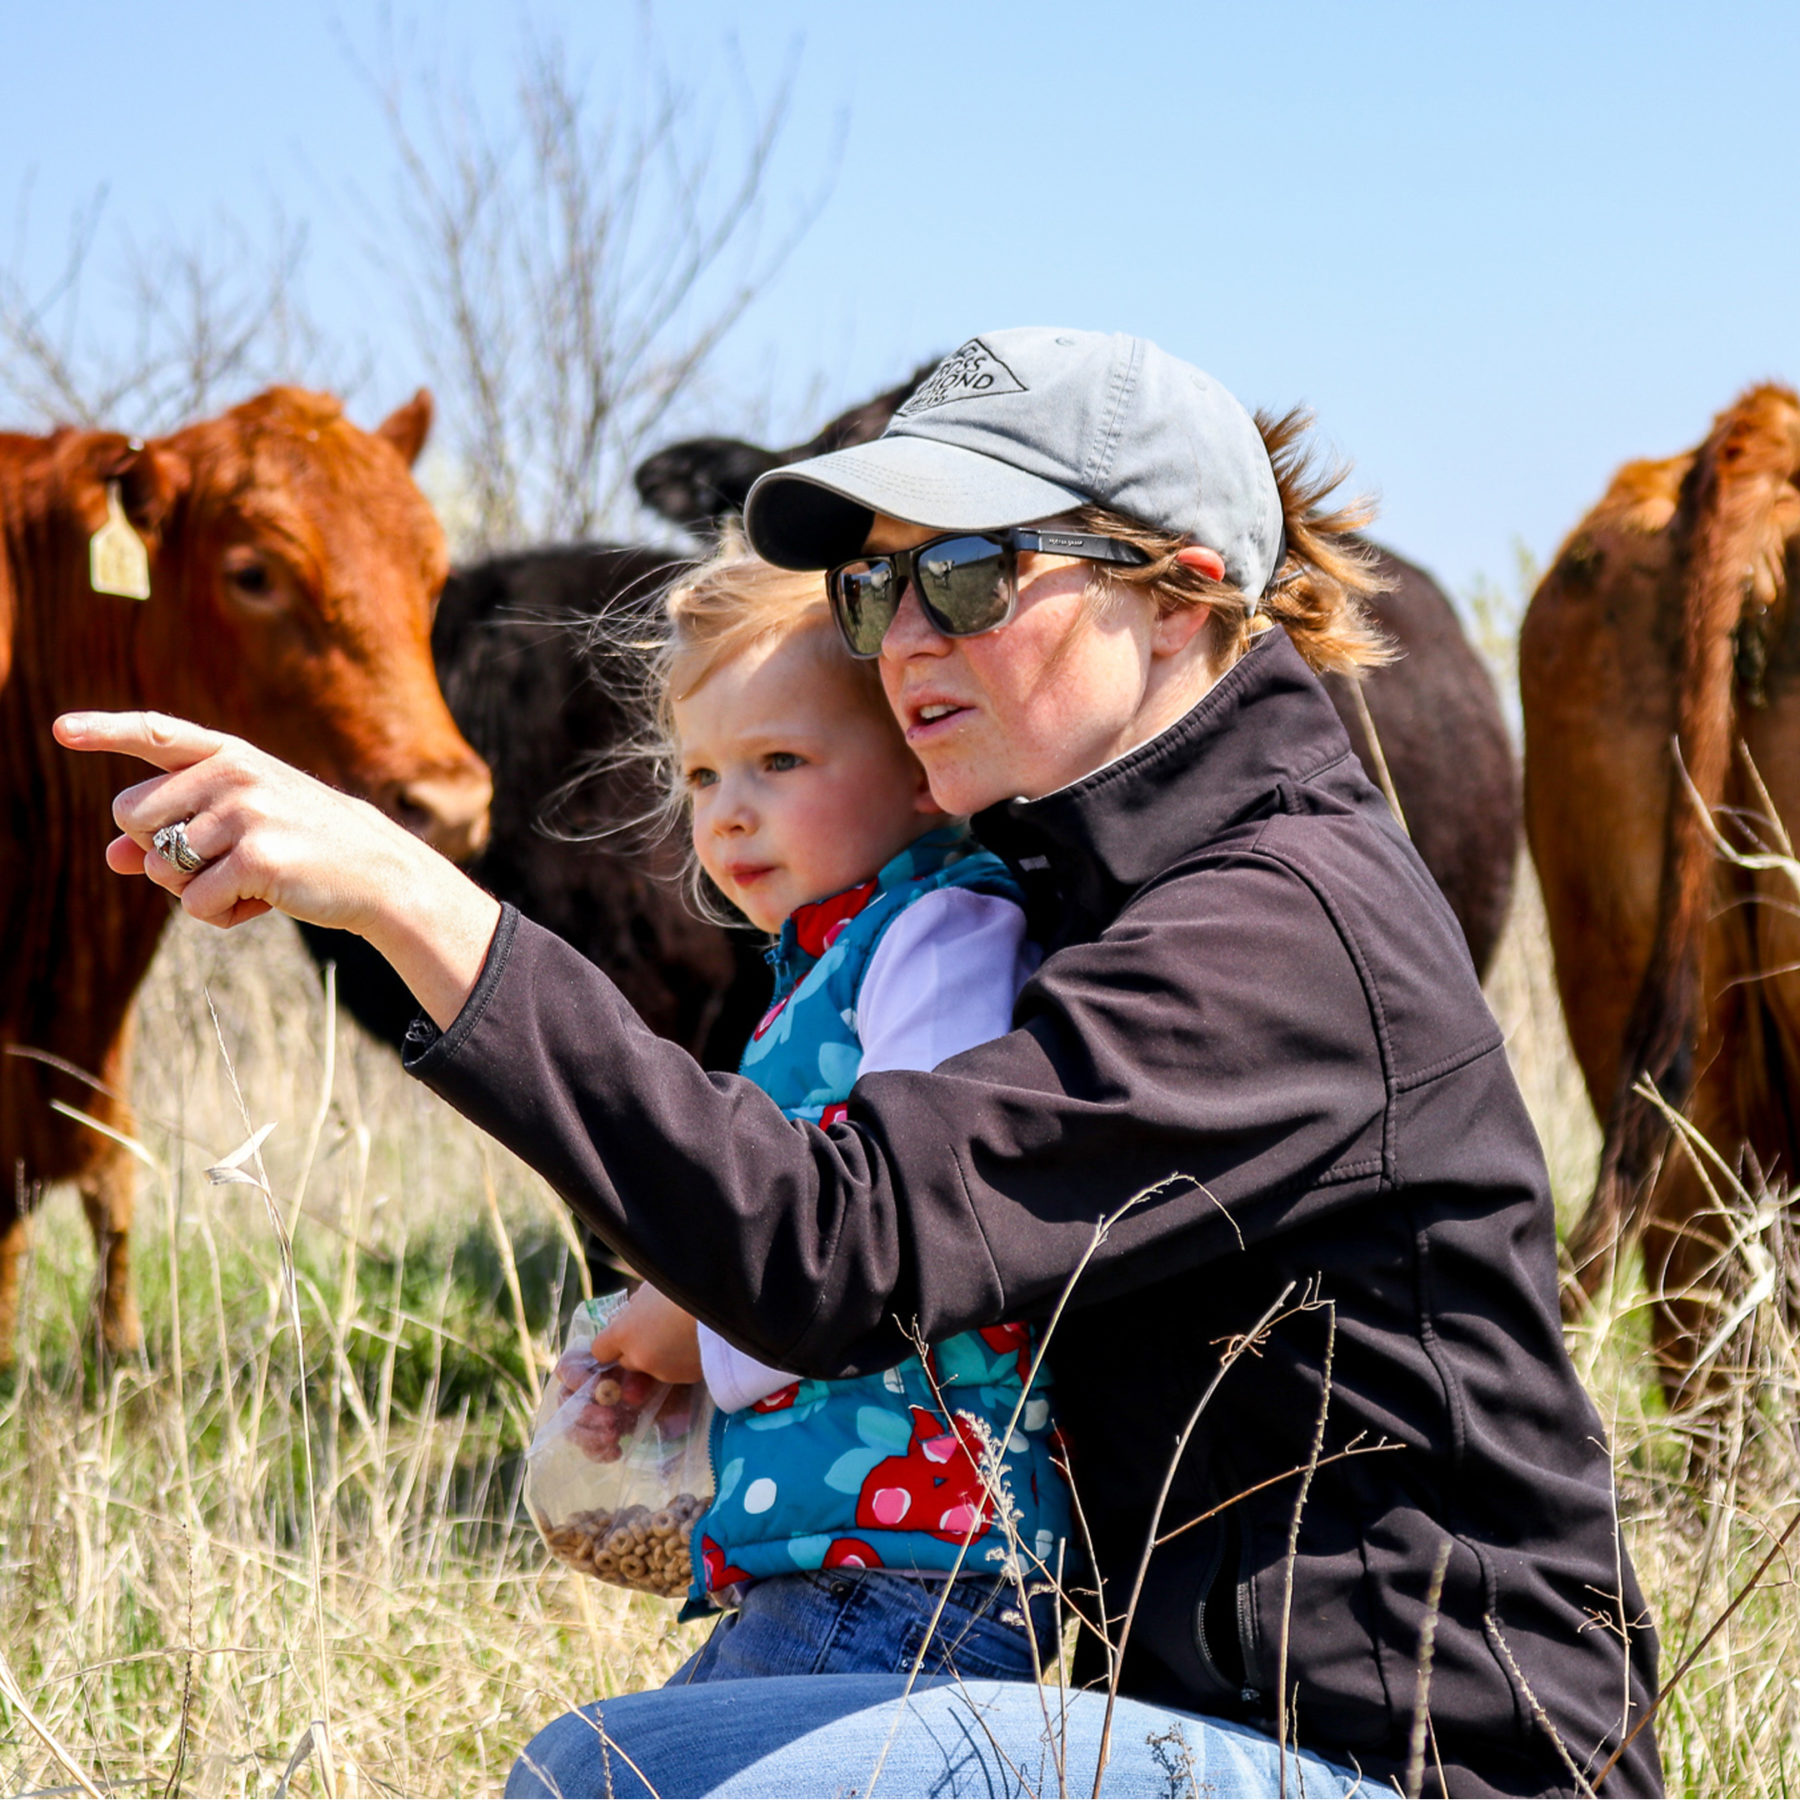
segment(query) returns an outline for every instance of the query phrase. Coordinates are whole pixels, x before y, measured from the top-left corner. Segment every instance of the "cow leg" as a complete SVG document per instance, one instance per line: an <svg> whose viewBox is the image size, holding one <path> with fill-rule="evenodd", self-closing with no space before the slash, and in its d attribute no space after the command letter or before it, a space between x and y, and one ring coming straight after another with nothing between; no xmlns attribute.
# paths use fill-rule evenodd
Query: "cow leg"
<svg viewBox="0 0 1800 1800"><path fill-rule="evenodd" d="M129 1236L135 1207L135 1170L123 1153L108 1156L80 1179L81 1198L95 1245L98 1268L98 1297L102 1344L109 1356L133 1355L142 1348L141 1326L132 1285Z"/></svg>
<svg viewBox="0 0 1800 1800"><path fill-rule="evenodd" d="M29 1244L29 1221L20 1213L0 1234L0 1370L11 1368L15 1357L22 1267Z"/></svg>

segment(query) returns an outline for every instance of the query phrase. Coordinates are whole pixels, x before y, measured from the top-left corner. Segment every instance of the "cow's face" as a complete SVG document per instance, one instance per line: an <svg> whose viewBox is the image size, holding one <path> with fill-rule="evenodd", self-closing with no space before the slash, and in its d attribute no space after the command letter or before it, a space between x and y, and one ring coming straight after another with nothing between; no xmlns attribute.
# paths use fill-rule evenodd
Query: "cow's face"
<svg viewBox="0 0 1800 1800"><path fill-rule="evenodd" d="M430 397L422 392L371 434L352 425L328 397L278 387L223 416L122 454L114 471L128 512L152 548L152 592L134 631L135 676L144 703L231 731L349 792L366 797L452 857L470 857L484 839L491 786L487 768L457 730L439 690L430 652L431 618L448 569L442 531L409 472L430 422Z"/></svg>

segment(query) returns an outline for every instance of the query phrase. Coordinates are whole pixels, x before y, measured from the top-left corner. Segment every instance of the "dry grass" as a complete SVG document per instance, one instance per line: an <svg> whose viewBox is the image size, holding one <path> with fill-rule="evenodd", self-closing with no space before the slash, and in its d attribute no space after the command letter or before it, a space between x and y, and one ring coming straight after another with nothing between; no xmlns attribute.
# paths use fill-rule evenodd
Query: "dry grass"
<svg viewBox="0 0 1800 1800"><path fill-rule="evenodd" d="M658 1681L687 1650L671 1608L578 1580L545 1557L517 1498L536 1380L525 1346L546 1344L564 1292L574 1299L578 1260L548 1189L401 1073L390 1054L341 1025L330 1104L293 1236L296 1280L290 1296L271 1211L254 1185L212 1185L204 1173L249 1136L202 994L211 993L253 1125L278 1124L264 1148L270 1189L284 1213L300 1194L324 1072L322 995L291 931L280 922L224 937L184 922L172 933L144 995L136 1060L141 1142L159 1166L143 1171L137 1239L148 1357L97 1385L89 1339L92 1253L72 1194L56 1195L39 1215L16 1375L0 1398L0 1647L35 1718L91 1780L114 1793L272 1794L313 1719L327 1722L294 1770L289 1792L440 1794L498 1792L516 1748L562 1706ZM0 1698L0 1791L69 1788L74 1779L8 1699ZM514 1256L533 1316L516 1320L504 1277Z"/></svg>
<svg viewBox="0 0 1800 1800"><path fill-rule="evenodd" d="M1786 1546L1731 1611L1800 1505L1800 1443L1795 1432L1800 1385L1800 1334L1787 1296L1800 1263L1788 1241L1787 1197L1748 1193L1716 1169L1721 1238L1763 1283L1717 1358L1718 1387L1707 1405L1671 1419L1649 1363L1646 1290L1634 1268L1569 1335L1570 1349L1613 1437L1622 1529L1661 1635L1664 1682L1693 1654L1694 1662L1674 1686L1658 1724L1670 1793L1751 1795L1792 1792L1800 1769L1800 1594ZM1566 1228L1587 1198L1600 1139L1557 1007L1541 902L1527 869L1509 932L1488 985L1490 1002L1507 1033L1513 1063L1545 1146L1562 1223Z"/></svg>
<svg viewBox="0 0 1800 1800"><path fill-rule="evenodd" d="M288 929L274 922L224 938L184 923L173 932L144 996L136 1084L147 1153L137 1243L150 1350L144 1363L97 1382L87 1301L92 1257L72 1196L57 1195L40 1216L17 1375L0 1394L0 1785L8 1791L247 1794L290 1793L497 1793L513 1752L563 1706L658 1681L694 1641L668 1606L579 1580L546 1557L518 1503L521 1457L543 1354L578 1278L567 1227L544 1185L437 1103L346 1024L326 1057L320 992ZM1647 1370L1640 1294L1623 1291L1571 1340L1618 1448L1622 1526L1663 1632L1667 1670L1718 1620L1791 1515L1800 1479L1790 1405L1800 1359L1775 1283L1726 1350L1739 1366L1706 1424L1713 1452L1701 1460L1663 1412ZM1800 1766L1800 1616L1787 1562L1779 1557L1671 1696L1663 1734L1672 1792L1786 1792ZM1566 1210L1584 1194L1598 1138L1562 1035L1535 892L1525 891L1489 987ZM294 1211L295 1285L285 1285L278 1229L256 1186L210 1184L204 1172L270 1120L264 1158L277 1213ZM1727 1195L1738 1228L1767 1256L1786 1214ZM212 994L250 1123L242 1114L201 994ZM516 1317L505 1270L514 1258L528 1317Z"/></svg>

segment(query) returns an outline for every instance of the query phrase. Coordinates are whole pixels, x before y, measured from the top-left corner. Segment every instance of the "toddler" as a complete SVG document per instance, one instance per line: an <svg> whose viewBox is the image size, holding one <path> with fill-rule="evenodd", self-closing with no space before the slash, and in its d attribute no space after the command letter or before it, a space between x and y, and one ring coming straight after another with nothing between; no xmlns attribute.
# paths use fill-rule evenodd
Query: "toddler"
<svg viewBox="0 0 1800 1800"><path fill-rule="evenodd" d="M729 548L672 592L659 682L663 731L700 871L774 943L775 996L740 1065L794 1120L825 1129L844 1117L858 1075L888 1068L924 1069L1009 1030L1016 993L1035 962L1015 887L1004 866L936 807L868 662L852 661L836 638L819 575L787 573ZM717 1497L694 1531L695 1583L688 1608L733 1607L675 1682L814 1672L938 1672L1029 1679L1056 1651L1052 1579L1069 1526L1069 1492L1054 1459L1047 1370L1026 1394L1037 1334L1021 1323L965 1332L878 1374L837 1381L806 1380L756 1362L646 1284L594 1342L594 1354L669 1380L704 1379L718 1407L711 1443ZM985 1442L999 1453L1000 1497L977 1469Z"/></svg>

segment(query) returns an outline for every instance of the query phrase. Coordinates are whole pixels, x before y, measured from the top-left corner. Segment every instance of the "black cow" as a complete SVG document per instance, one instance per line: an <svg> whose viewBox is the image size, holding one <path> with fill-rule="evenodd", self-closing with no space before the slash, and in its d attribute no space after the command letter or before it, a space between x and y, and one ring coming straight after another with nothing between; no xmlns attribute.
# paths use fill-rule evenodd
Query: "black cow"
<svg viewBox="0 0 1800 1800"><path fill-rule="evenodd" d="M1521 799L1517 765L1492 678L1466 638L1447 595L1427 573L1380 546L1373 546L1382 572L1393 585L1371 608L1377 622L1402 653L1395 662L1367 672L1360 685L1393 789L1415 844L1459 920L1477 970L1485 976L1509 909L1521 824ZM729 439L703 438L674 445L647 460L635 474L639 494L652 509L692 530L713 528L741 508L752 482L765 471L878 437L896 408L934 365L924 365L907 382L841 415L809 443L774 452ZM1327 689L1370 776L1386 789L1351 680L1328 675Z"/></svg>
<svg viewBox="0 0 1800 1800"><path fill-rule="evenodd" d="M768 983L755 936L700 922L685 909L674 877L680 847L647 848L626 838L572 842L545 829L553 804L567 826L588 831L636 814L646 795L621 773L581 783L561 805L571 774L615 746L628 721L606 668L583 653L592 621L661 587L681 565L665 552L598 544L551 548L494 559L451 575L433 630L433 653L454 720L494 772L492 839L470 874L533 919L558 932L614 977L652 1028L688 1048L710 1068L731 1068L766 1002ZM1486 973L1509 906L1521 812L1516 767L1492 680L1463 633L1447 596L1424 571L1376 547L1392 589L1375 604L1377 620L1404 655L1364 677L1362 690L1407 827L1457 915L1477 969ZM719 524L764 470L873 438L925 371L835 420L812 442L777 452L726 439L693 440L658 453L636 472L645 501L699 530ZM358 938L302 927L316 957L337 959L342 1004L377 1036L397 1045L416 1007L389 966ZM1326 685L1366 768L1385 787L1351 683L1331 676Z"/></svg>
<svg viewBox="0 0 1800 1800"><path fill-rule="evenodd" d="M709 437L684 441L654 454L637 467L633 479L642 502L660 516L691 531L706 535L727 517L741 514L751 485L763 472L879 438L901 402L937 367L935 361L923 364L902 384L837 416L812 441L775 452L734 439Z"/></svg>
<svg viewBox="0 0 1800 1800"><path fill-rule="evenodd" d="M1377 568L1392 585L1369 608L1377 624L1402 653L1396 661L1365 673L1361 691L1407 830L1458 919L1478 973L1485 977L1509 912L1522 825L1519 770L1492 676L1470 643L1445 592L1427 572L1376 544ZM1323 683L1365 768L1385 791L1351 678L1327 674Z"/></svg>

